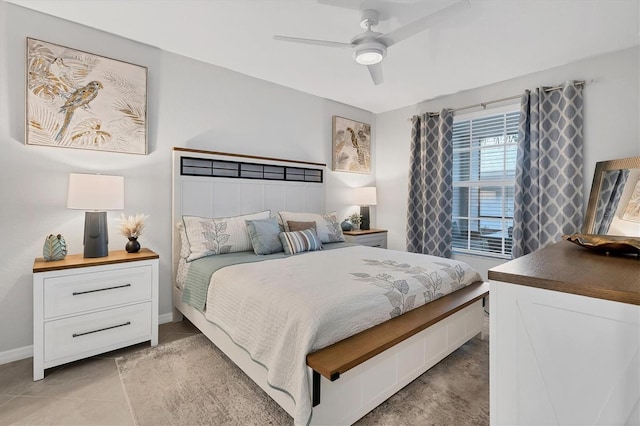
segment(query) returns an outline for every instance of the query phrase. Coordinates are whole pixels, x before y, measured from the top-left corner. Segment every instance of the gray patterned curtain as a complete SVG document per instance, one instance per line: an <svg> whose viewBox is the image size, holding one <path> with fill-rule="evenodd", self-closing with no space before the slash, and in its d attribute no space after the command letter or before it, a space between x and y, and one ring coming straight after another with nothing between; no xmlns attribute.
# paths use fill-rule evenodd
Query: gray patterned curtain
<svg viewBox="0 0 640 426"><path fill-rule="evenodd" d="M443 109L438 115L427 113L420 116L413 116L412 123L409 174L409 190L407 220L407 251L450 258L452 251L452 201L453 197L452 180L453 151L452 144L453 113Z"/></svg>
<svg viewBox="0 0 640 426"><path fill-rule="evenodd" d="M561 239L563 234L571 234L580 231L583 219L583 141L582 132L583 122L582 109L583 103L581 86L569 81L560 90L552 90L541 88L525 92L521 99L519 126L518 153L516 163L514 222L513 235L513 259L529 253Z"/></svg>

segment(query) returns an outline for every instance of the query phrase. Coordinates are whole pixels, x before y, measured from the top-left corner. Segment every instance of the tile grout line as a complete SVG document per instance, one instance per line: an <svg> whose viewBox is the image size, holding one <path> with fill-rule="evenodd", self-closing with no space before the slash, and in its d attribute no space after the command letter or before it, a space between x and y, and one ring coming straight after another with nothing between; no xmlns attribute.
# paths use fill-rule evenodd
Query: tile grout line
<svg viewBox="0 0 640 426"><path fill-rule="evenodd" d="M0 395L1 396L11 396L12 398L8 402L15 398L40 399L62 400L71 401L89 401L96 402L117 403L121 403L122 401L115 400L111 399L93 398L67 397L63 396L43 395L26 395L23 394L19 395ZM0 406L6 405L3 402Z"/></svg>
<svg viewBox="0 0 640 426"><path fill-rule="evenodd" d="M1 395L3 396L7 396L12 397L3 403L0 403L0 407L1 407L7 404L11 401L18 397L18 395Z"/></svg>
<svg viewBox="0 0 640 426"><path fill-rule="evenodd" d="M23 395L37 385L35 383L40 382L46 380L46 376L41 379L37 381L33 381L33 377L34 376L30 375L31 381L27 387L23 390L21 394L17 395L18 396L25 396ZM54 374L64 367L55 367L49 372L49 376L53 375ZM32 368L31 373L32 374L33 373L33 369ZM30 358L33 359L33 357Z"/></svg>

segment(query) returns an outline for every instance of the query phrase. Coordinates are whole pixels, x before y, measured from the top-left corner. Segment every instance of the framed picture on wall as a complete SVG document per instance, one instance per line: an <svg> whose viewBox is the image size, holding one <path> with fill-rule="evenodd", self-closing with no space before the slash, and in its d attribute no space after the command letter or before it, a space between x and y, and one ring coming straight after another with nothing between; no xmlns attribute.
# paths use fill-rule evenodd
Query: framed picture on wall
<svg viewBox="0 0 640 426"><path fill-rule="evenodd" d="M339 171L370 174L371 150L371 126L368 124L333 115L332 138L333 141L332 146L333 157L332 164L332 170Z"/></svg>
<svg viewBox="0 0 640 426"><path fill-rule="evenodd" d="M26 144L139 154L147 154L147 125L146 114L147 68L31 38L27 40Z"/></svg>

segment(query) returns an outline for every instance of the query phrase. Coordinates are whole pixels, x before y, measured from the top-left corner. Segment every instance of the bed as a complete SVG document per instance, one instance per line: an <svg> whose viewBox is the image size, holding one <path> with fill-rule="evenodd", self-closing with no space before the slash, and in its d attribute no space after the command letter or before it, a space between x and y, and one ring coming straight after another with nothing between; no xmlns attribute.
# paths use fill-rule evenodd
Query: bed
<svg viewBox="0 0 640 426"><path fill-rule="evenodd" d="M315 216L290 216L294 219L312 218L324 211L324 165L215 153L174 148L173 187L173 224L179 224L173 231L174 257L174 321L186 317L300 424L351 424L481 331L483 319L483 298L487 291L478 274L467 265L444 259L409 253L358 246L333 240L331 221L321 230L320 220L313 222L318 229L285 233L312 241L293 256L278 253L257 255L251 251L235 251L229 247L241 247L246 242L233 242L233 221L205 220L201 218L239 218L238 223L267 223L272 212L316 212ZM197 235L222 230L232 234L198 248ZM306 222L281 220L286 232L289 225ZM315 236L322 250L313 250ZM295 251L295 243L288 248Z"/></svg>

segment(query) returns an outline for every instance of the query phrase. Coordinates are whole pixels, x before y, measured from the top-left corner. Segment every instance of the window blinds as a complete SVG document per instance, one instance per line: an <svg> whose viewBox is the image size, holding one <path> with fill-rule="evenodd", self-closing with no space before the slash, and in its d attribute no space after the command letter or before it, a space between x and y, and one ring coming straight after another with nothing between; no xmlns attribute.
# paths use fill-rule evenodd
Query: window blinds
<svg viewBox="0 0 640 426"><path fill-rule="evenodd" d="M453 247L456 252L477 252L510 258L512 234L514 202L514 186L518 131L518 111L508 113L494 114L472 119L455 121L453 128L453 186L454 192L452 220L453 224Z"/></svg>

